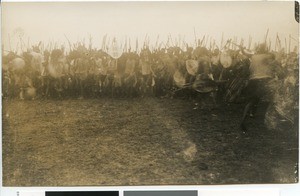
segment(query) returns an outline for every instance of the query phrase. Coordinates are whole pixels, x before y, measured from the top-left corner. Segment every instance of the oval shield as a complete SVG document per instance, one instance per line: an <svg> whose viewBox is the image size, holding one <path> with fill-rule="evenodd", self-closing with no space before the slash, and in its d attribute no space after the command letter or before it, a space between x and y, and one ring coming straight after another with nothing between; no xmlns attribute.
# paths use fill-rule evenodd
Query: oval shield
<svg viewBox="0 0 300 196"><path fill-rule="evenodd" d="M232 64L232 59L230 55L226 52L222 52L220 55L220 62L224 68L227 68L231 66Z"/></svg>
<svg viewBox="0 0 300 196"><path fill-rule="evenodd" d="M197 74L199 65L198 62L199 61L193 60L187 60L186 63L186 68L189 74L195 76Z"/></svg>

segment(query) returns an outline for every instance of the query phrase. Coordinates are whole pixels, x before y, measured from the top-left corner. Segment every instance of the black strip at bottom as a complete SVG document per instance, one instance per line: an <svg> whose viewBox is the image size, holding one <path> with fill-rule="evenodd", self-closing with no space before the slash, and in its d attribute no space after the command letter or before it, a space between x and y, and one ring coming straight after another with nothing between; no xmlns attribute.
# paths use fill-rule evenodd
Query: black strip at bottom
<svg viewBox="0 0 300 196"><path fill-rule="evenodd" d="M46 191L45 196L119 196L119 191Z"/></svg>

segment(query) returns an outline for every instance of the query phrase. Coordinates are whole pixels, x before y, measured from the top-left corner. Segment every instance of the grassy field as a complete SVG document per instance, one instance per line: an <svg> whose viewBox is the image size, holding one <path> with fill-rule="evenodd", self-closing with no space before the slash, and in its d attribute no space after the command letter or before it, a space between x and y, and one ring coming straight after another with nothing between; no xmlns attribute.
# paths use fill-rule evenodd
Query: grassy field
<svg viewBox="0 0 300 196"><path fill-rule="evenodd" d="M30 101L10 100L3 100L3 186L63 186L86 185L142 185L229 184L252 183L292 183L297 181L298 142L294 127L288 127L284 130L267 130L263 124L263 105L255 118L248 120L249 131L245 133L240 131L239 126L244 104L221 105L213 110L210 106L202 109L196 108L192 101L179 99L137 98L131 99L41 100Z"/></svg>

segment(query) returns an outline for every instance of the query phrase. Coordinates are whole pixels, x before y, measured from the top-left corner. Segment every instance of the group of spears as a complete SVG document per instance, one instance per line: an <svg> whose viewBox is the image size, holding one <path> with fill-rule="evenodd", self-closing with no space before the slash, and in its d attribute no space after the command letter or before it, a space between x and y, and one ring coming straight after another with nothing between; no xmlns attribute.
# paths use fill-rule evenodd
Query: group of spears
<svg viewBox="0 0 300 196"><path fill-rule="evenodd" d="M298 55L296 50L287 52L286 48L280 47L275 51L271 51L267 43L257 44L251 52L249 45L248 49L241 44L237 44L230 40L220 46L207 47L200 42L194 47L185 46L184 50L178 46L151 48L146 43L139 52L130 48L122 49L118 48L114 39L110 48L103 47L99 50L91 47L91 43L87 48L81 41L71 47L71 42L68 53L63 46L49 50L42 47L42 42L29 48L20 54L11 51L3 52L2 57L2 75L3 85L2 94L4 98L18 97L22 99L55 98L87 98L106 97L117 98L154 96L159 97L168 97L203 98L208 96L214 105L218 100L233 102L243 98L243 93L254 75L265 75L271 71L272 78L280 76L286 79L293 75L296 84L298 81L297 73L298 69ZM251 70L252 57L259 53L266 56L266 61L270 57L272 61L271 69L266 71L261 65L256 65Z"/></svg>

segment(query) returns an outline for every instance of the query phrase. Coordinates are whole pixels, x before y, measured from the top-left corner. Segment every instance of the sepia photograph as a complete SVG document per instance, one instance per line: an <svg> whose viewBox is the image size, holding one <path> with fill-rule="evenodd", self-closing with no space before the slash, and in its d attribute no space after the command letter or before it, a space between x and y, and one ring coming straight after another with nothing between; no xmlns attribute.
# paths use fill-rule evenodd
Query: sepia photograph
<svg viewBox="0 0 300 196"><path fill-rule="evenodd" d="M141 1L103 2L2 2L1 7L2 117L2 183L4 187L95 186L207 185L254 184L285 184L298 183L299 145L299 3L292 1L233 1L229 2L199 1L163 1L159 2Z"/></svg>

